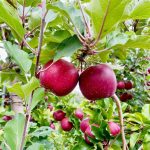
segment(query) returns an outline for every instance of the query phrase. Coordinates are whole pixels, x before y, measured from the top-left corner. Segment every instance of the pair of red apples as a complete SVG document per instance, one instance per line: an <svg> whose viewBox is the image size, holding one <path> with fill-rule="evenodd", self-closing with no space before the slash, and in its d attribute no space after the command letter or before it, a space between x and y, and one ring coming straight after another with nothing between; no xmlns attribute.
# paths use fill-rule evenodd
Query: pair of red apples
<svg viewBox="0 0 150 150"><path fill-rule="evenodd" d="M71 92L75 87L79 81L80 90L85 97L90 100L97 100L103 98L111 97L115 93L117 85L116 77L115 74L111 68L105 64L101 64L94 66L92 66L88 68L79 75L78 71L74 66L73 64L65 60L61 59L55 62L51 61L50 61L44 65L43 69L40 71L39 78L42 86L47 89L51 91L53 93L58 96L65 96Z"/></svg>

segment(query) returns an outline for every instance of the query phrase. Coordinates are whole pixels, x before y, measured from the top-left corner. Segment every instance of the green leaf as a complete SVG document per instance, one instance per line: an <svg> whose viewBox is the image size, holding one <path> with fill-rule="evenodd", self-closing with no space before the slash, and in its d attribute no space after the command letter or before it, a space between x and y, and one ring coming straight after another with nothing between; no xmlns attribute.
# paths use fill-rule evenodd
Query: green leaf
<svg viewBox="0 0 150 150"><path fill-rule="evenodd" d="M49 135L52 131L52 129L50 127L44 126L42 127L41 127L36 130L32 133L30 135L33 137L39 137L37 138L41 137L45 137Z"/></svg>
<svg viewBox="0 0 150 150"><path fill-rule="evenodd" d="M89 146L91 145L86 144L85 141L82 141L80 142L74 146L71 150L91 150L93 149Z"/></svg>
<svg viewBox="0 0 150 150"><path fill-rule="evenodd" d="M15 61L17 65L19 65L21 70L27 73L30 69L32 64L32 62L29 58L28 53L24 52L25 51L20 50L18 46L14 44L13 46L10 42L4 42L4 47L5 47L7 52L10 56Z"/></svg>
<svg viewBox="0 0 150 150"><path fill-rule="evenodd" d="M20 148L21 141L24 127L25 120L25 116L22 114L17 114L14 119L8 122L7 123L4 128L4 138L6 142L9 146L11 149L12 150L19 150Z"/></svg>
<svg viewBox="0 0 150 150"><path fill-rule="evenodd" d="M41 2L41 0L26 0L25 4L26 8L28 6L33 6L34 5L35 6ZM18 3L22 5L24 5L24 0L17 0Z"/></svg>
<svg viewBox="0 0 150 150"><path fill-rule="evenodd" d="M107 36L107 48L120 48L124 49L129 48L137 48L150 49L150 36L148 35L135 35L133 32L121 33L119 31L115 31L111 33Z"/></svg>
<svg viewBox="0 0 150 150"><path fill-rule="evenodd" d="M112 147L107 150L121 150L121 147L119 145L115 144L114 144L111 146Z"/></svg>
<svg viewBox="0 0 150 150"><path fill-rule="evenodd" d="M144 143L149 142L150 142L150 133L147 133L144 138L144 141L142 142L146 142Z"/></svg>
<svg viewBox="0 0 150 150"><path fill-rule="evenodd" d="M131 133L130 142L130 148L133 149L137 141L138 141L139 137L140 134L138 133L133 133L132 135Z"/></svg>
<svg viewBox="0 0 150 150"><path fill-rule="evenodd" d="M145 117L149 119L150 117L150 104L145 104L142 108L142 113Z"/></svg>
<svg viewBox="0 0 150 150"><path fill-rule="evenodd" d="M122 45L126 44L129 39L129 36L127 34L123 33L121 33L121 32L117 30L117 31L112 32L107 36L106 41L107 48L108 48L118 45Z"/></svg>
<svg viewBox="0 0 150 150"><path fill-rule="evenodd" d="M34 90L39 87L40 87L40 84L38 79L34 77L32 77L30 81L26 84L22 86L22 89L24 92L25 97L24 97L26 101L27 101L30 96L30 95L32 92Z"/></svg>
<svg viewBox="0 0 150 150"><path fill-rule="evenodd" d="M98 34L102 25L103 19L106 13L107 6L108 8L108 11L106 17L106 21L105 21L103 30L101 38L102 37L103 37L108 33L112 31L120 21L124 12L125 9L127 5L130 1L131 0L110 0L110 4L108 0L92 0L87 4L87 8L86 10L89 15L91 18L94 31L95 36L96 38ZM110 6L108 7L108 4Z"/></svg>
<svg viewBox="0 0 150 150"><path fill-rule="evenodd" d="M78 28L81 33L84 31L84 26L81 15L81 11L76 9L76 8L70 5L65 5L65 4L61 2L57 2L52 5L49 4L48 7L48 9L51 9L55 11L60 13L64 18L64 16L66 17Z"/></svg>
<svg viewBox="0 0 150 150"><path fill-rule="evenodd" d="M150 49L150 43L149 45L150 41L150 36L144 35L146 36L142 35L139 35L137 36L133 39L130 40L122 47L127 48L137 48Z"/></svg>
<svg viewBox="0 0 150 150"><path fill-rule="evenodd" d="M8 4L6 0L0 0L0 20L1 20L7 24L11 29L13 29L20 39L19 40L23 38L25 33L24 29L23 28L17 12L15 8L13 8L9 3Z"/></svg>
<svg viewBox="0 0 150 150"><path fill-rule="evenodd" d="M45 34L45 39L44 37L45 42L49 42L60 43L71 36L71 34L66 30L58 30L53 33L49 32Z"/></svg>
<svg viewBox="0 0 150 150"><path fill-rule="evenodd" d="M150 146L150 142L146 142L148 143L143 143L143 150L149 150Z"/></svg>
<svg viewBox="0 0 150 150"><path fill-rule="evenodd" d="M7 86L7 90L12 93L14 93L20 97L20 98L24 98L25 96L21 86L21 83L16 83L12 86Z"/></svg>
<svg viewBox="0 0 150 150"><path fill-rule="evenodd" d="M54 60L57 60L61 58L61 57L65 57L69 56L68 57L70 56L79 49L82 48L82 45L79 40L76 36L72 36L74 37L71 37L67 39L60 44L57 49L56 55L54 56Z"/></svg>
<svg viewBox="0 0 150 150"><path fill-rule="evenodd" d="M39 143L33 143L32 145L27 148L27 150L44 150L44 145L43 145Z"/></svg>
<svg viewBox="0 0 150 150"><path fill-rule="evenodd" d="M44 100L44 88L37 88L39 89L35 90L32 101L31 110L41 101Z"/></svg>
<svg viewBox="0 0 150 150"><path fill-rule="evenodd" d="M41 22L41 13L42 15L41 9L37 8L36 8L32 9L32 10L31 14L29 18L28 25L31 30L39 26Z"/></svg>
<svg viewBox="0 0 150 150"><path fill-rule="evenodd" d="M136 0L132 0L132 1L127 7L124 13L123 17L124 21L126 19L145 19L149 18L150 14L150 1L148 0L142 0L138 1Z"/></svg>

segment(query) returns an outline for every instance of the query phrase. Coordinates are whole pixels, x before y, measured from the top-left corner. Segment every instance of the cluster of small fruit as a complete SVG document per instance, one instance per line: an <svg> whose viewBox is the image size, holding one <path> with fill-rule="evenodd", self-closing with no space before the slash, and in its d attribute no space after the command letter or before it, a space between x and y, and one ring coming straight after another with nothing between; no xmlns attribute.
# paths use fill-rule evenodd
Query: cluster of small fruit
<svg viewBox="0 0 150 150"><path fill-rule="evenodd" d="M117 89L122 90L127 89L125 90L129 90L133 88L133 83L130 81L119 81L117 84ZM125 92L120 95L120 100L123 102L125 102L132 99L133 97L133 95L132 94L128 92Z"/></svg>
<svg viewBox="0 0 150 150"><path fill-rule="evenodd" d="M75 114L74 112L75 117L79 119L80 121L80 129L84 135L84 138L87 144L91 144L90 139L89 141L89 137L94 139L95 137L93 133L92 132L91 127L94 126L98 128L101 127L97 124L91 124L90 126L90 119L89 117L84 119L83 120L84 116L84 115L83 111L80 108L76 109ZM69 121L68 117L66 117L66 113L61 110L58 110L53 113L53 116L56 121L60 121L61 127L64 131L70 131L73 127L73 123ZM110 131L110 134L113 136L118 136L116 135L120 134L120 126L116 123L112 122L108 122L108 126Z"/></svg>

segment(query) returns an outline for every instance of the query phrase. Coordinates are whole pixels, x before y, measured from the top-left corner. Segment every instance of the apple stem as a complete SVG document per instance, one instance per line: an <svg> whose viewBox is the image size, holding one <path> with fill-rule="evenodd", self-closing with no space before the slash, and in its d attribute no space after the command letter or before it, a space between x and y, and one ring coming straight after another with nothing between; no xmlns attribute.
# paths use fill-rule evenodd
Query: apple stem
<svg viewBox="0 0 150 150"><path fill-rule="evenodd" d="M127 150L126 149L127 146L125 137L124 126L123 115L120 101L117 95L115 93L112 97L114 100L117 106L118 110L119 117L120 121L121 131L123 146L123 150Z"/></svg>
<svg viewBox="0 0 150 150"><path fill-rule="evenodd" d="M45 25L45 18L47 14L48 11L46 9L46 0L43 0L42 3L42 14L41 25L40 29L39 42L37 53L36 63L35 70L35 76L38 70L39 62L41 51L42 44L43 40L44 29ZM34 91L32 91L29 102L28 101L28 105L26 115L26 119L25 121L23 133L20 147L20 150L23 150L23 147L25 139L27 133L30 120L31 116L31 106L33 97Z"/></svg>

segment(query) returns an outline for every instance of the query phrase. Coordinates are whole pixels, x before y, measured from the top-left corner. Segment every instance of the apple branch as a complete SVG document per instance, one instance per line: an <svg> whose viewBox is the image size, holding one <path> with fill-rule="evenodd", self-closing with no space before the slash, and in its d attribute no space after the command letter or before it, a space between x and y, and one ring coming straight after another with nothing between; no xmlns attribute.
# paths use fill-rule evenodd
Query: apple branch
<svg viewBox="0 0 150 150"><path fill-rule="evenodd" d="M114 100L117 106L118 110L119 117L120 121L121 131L123 146L123 150L126 150L127 145L126 142L124 130L124 126L123 115L120 101L117 95L115 93L112 97Z"/></svg>
<svg viewBox="0 0 150 150"><path fill-rule="evenodd" d="M41 51L42 44L43 40L44 29L45 25L45 18L48 12L47 10L46 12L46 0L43 0L42 7L42 12L43 12L42 16L41 25L39 39L39 43L37 53L37 58L36 63L35 74L36 74L38 70L39 62Z"/></svg>
<svg viewBox="0 0 150 150"><path fill-rule="evenodd" d="M36 65L35 70L35 74L37 73L38 69L39 62L41 51L42 44L43 40L44 29L45 25L45 18L48 11L46 11L46 0L43 0L42 3L42 14L41 25L40 29L39 42L37 53ZM31 106L33 97L34 91L32 91L29 102L28 103L27 111L26 114L26 118L24 127L23 134L21 142L20 150L23 150L23 147L24 143L28 128L31 116Z"/></svg>
<svg viewBox="0 0 150 150"><path fill-rule="evenodd" d="M97 38L90 46L93 47L98 43L101 38L104 26L108 13L109 8L110 4L110 0L108 0L108 3L104 17L102 21L102 24Z"/></svg>

